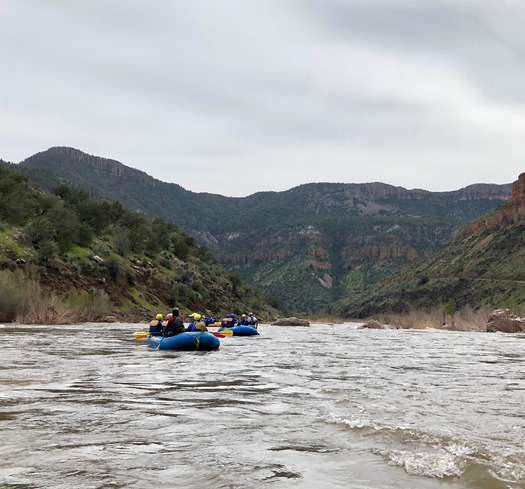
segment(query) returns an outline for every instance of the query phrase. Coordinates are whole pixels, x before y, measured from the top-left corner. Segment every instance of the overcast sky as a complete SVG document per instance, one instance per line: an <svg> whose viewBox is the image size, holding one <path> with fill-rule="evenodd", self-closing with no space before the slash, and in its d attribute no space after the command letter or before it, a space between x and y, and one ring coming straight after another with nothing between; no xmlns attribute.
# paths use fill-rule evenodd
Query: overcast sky
<svg viewBox="0 0 525 489"><path fill-rule="evenodd" d="M0 158L14 163L53 146L70 146L94 155L115 159L164 181L178 183L187 189L240 197L262 190L285 190L310 181L357 183L378 181L394 185L438 191L458 189L473 183L511 183L525 170L525 0L25 0L0 0Z"/></svg>

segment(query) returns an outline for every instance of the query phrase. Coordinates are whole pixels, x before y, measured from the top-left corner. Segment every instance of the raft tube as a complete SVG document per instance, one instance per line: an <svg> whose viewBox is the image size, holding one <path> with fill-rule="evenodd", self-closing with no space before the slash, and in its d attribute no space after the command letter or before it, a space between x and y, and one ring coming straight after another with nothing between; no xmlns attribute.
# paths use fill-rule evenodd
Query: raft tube
<svg viewBox="0 0 525 489"><path fill-rule="evenodd" d="M230 330L233 332L233 336L244 336L259 335L258 331L254 328L250 326L246 325L240 325L230 328L220 328L218 331L219 333L224 330Z"/></svg>
<svg viewBox="0 0 525 489"><path fill-rule="evenodd" d="M179 350L183 351L208 350L215 350L219 348L220 344L219 339L209 332L186 332L173 336L167 337L151 335L148 339L148 346L161 350Z"/></svg>

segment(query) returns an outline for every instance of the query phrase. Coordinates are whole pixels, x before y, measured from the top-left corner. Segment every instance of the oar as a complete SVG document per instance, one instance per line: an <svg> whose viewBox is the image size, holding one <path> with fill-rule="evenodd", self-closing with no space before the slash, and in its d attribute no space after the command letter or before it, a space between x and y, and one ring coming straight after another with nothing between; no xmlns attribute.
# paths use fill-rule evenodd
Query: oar
<svg viewBox="0 0 525 489"><path fill-rule="evenodd" d="M134 333L135 335L136 340L138 340L145 339L149 334L149 332L142 331L138 331Z"/></svg>
<svg viewBox="0 0 525 489"><path fill-rule="evenodd" d="M224 329L226 330L219 331L218 333L223 335L226 336L233 336L233 331L228 329Z"/></svg>
<svg viewBox="0 0 525 489"><path fill-rule="evenodd" d="M211 334L215 336L220 338L224 338L226 336L220 333L215 332L211 332Z"/></svg>

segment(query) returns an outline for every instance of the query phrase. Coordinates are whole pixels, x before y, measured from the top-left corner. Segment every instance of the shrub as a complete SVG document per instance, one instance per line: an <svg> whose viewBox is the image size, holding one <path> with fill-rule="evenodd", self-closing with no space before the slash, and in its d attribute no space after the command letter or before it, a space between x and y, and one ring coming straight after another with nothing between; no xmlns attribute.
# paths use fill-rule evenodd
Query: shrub
<svg viewBox="0 0 525 489"><path fill-rule="evenodd" d="M10 259L6 258L2 259L0 259L0 270L8 270L12 272L18 268L16 262Z"/></svg>
<svg viewBox="0 0 525 489"><path fill-rule="evenodd" d="M116 281L118 277L121 273L122 272L121 267L119 262L116 258L112 257L111 257L105 261L104 264L106 268L108 274L114 282L115 281Z"/></svg>
<svg viewBox="0 0 525 489"><path fill-rule="evenodd" d="M186 301L190 290L188 286L182 283L174 283L171 288L168 294L167 301L170 304L182 303Z"/></svg>
<svg viewBox="0 0 525 489"><path fill-rule="evenodd" d="M171 270L172 266L172 262L169 259L165 258L163 257L164 256L160 257L158 261L160 266L167 269Z"/></svg>

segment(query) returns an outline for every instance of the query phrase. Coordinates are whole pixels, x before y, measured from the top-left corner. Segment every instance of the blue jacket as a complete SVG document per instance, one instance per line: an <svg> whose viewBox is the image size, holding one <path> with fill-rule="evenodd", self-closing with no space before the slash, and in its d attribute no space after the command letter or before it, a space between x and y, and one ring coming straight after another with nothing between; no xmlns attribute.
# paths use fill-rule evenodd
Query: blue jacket
<svg viewBox="0 0 525 489"><path fill-rule="evenodd" d="M192 332L196 331L195 327L195 323L194 322L190 323L186 328L185 331L188 332Z"/></svg>

